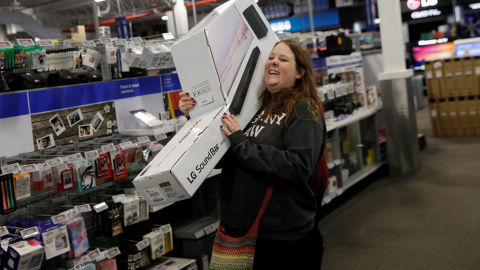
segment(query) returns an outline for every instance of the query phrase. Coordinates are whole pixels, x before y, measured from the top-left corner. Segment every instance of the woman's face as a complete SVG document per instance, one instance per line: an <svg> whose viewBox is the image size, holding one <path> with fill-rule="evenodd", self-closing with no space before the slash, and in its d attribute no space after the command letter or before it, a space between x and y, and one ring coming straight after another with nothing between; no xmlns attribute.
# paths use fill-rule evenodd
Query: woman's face
<svg viewBox="0 0 480 270"><path fill-rule="evenodd" d="M295 87L296 79L302 78L302 74L297 70L296 65L295 56L289 46L283 43L278 43L274 48L270 54L268 59L265 65L264 76L265 81L268 91L272 94L277 92L283 89Z"/></svg>

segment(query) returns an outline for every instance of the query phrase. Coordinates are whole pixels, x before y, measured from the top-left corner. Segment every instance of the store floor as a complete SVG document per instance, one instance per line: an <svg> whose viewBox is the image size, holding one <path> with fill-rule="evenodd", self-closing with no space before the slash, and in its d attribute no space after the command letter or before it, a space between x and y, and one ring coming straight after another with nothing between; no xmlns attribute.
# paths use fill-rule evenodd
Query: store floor
<svg viewBox="0 0 480 270"><path fill-rule="evenodd" d="M480 136L472 137L459 137L435 138L431 136L428 108L417 111L417 120L418 132L426 134L427 148L420 153L422 170L410 177L398 177L384 176L372 182L329 212L320 222L320 228L325 239L325 250L322 270L329 270L418 270L445 270L460 269L473 270L480 269L480 258L478 254L480 247Z"/></svg>

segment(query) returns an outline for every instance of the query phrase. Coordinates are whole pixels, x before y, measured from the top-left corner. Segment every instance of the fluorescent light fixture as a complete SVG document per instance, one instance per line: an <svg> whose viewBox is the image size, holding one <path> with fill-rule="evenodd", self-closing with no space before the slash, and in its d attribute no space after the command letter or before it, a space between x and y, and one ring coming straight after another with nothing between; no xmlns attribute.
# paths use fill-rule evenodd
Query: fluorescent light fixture
<svg viewBox="0 0 480 270"><path fill-rule="evenodd" d="M168 16L162 16L162 20L168 20Z"/></svg>
<svg viewBox="0 0 480 270"><path fill-rule="evenodd" d="M480 9L480 2L478 3L473 3L468 6L472 9Z"/></svg>
<svg viewBox="0 0 480 270"><path fill-rule="evenodd" d="M374 23L376 24L380 24L380 18L376 18L375 20L374 18Z"/></svg>
<svg viewBox="0 0 480 270"><path fill-rule="evenodd" d="M95 2L98 2L96 3L100 2L107 1L105 0L95 0Z"/></svg>

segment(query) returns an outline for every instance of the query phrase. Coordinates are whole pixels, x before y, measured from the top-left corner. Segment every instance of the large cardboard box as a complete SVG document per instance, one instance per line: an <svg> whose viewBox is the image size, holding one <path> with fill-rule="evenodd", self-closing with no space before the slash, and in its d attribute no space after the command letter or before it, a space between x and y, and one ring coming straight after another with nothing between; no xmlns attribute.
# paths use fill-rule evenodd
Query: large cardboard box
<svg viewBox="0 0 480 270"><path fill-rule="evenodd" d="M448 118L447 135L449 136L453 136L457 135L456 131L459 127L457 103L455 97L454 99L453 97L448 99L447 104Z"/></svg>
<svg viewBox="0 0 480 270"><path fill-rule="evenodd" d="M461 136L466 135L466 131L468 127L468 120L469 120L467 108L467 101L465 97L459 97L456 102L457 112L457 121L458 119L456 134L457 136Z"/></svg>
<svg viewBox="0 0 480 270"><path fill-rule="evenodd" d="M453 97L455 93L455 81L456 83L455 77L453 63L453 59L446 59L443 61L444 79L444 97Z"/></svg>
<svg viewBox="0 0 480 270"><path fill-rule="evenodd" d="M445 83L444 79L443 62L444 61L434 61L433 64L434 88L436 98L439 98L446 97Z"/></svg>
<svg viewBox="0 0 480 270"><path fill-rule="evenodd" d="M451 96L454 97L465 96L466 93L464 85L464 76L463 63L463 59L461 58L454 58L453 61L453 71L454 75L455 85L453 89L453 93L451 93Z"/></svg>
<svg viewBox="0 0 480 270"><path fill-rule="evenodd" d="M475 95L476 91L476 80L473 66L473 58L469 57L464 57L463 60L464 81L464 85L463 96L468 96Z"/></svg>
<svg viewBox="0 0 480 270"><path fill-rule="evenodd" d="M437 104L434 100L430 100L432 101L429 103L430 116L431 124L431 131L433 136L435 136L435 137L440 135L440 120Z"/></svg>
<svg viewBox="0 0 480 270"><path fill-rule="evenodd" d="M478 118L477 100L475 97L471 96L466 101L467 110L468 116L468 125L466 131L466 135L473 135L476 133L476 129L479 127Z"/></svg>
<svg viewBox="0 0 480 270"><path fill-rule="evenodd" d="M265 88L264 77L264 66L272 49L278 40L256 3L252 0L232 0L218 7L214 10L171 47L172 54L183 90L196 99L197 105L189 111L191 118L187 123L141 173L132 182L152 207L190 198L200 186L230 146L230 142L220 129L222 114L231 112L236 115L242 127L245 127L258 110L259 106L258 98Z"/></svg>
<svg viewBox="0 0 480 270"><path fill-rule="evenodd" d="M437 105L439 116L440 130L439 128L438 136L448 136L447 131L450 125L448 114L448 102L444 99L440 99Z"/></svg>
<svg viewBox="0 0 480 270"><path fill-rule="evenodd" d="M473 75L475 78L476 88L474 88L475 92L474 91L474 95L479 95L480 93L480 56L475 56L473 59Z"/></svg>
<svg viewBox="0 0 480 270"><path fill-rule="evenodd" d="M252 0L233 0L222 5L214 10L171 47L172 54L183 91L188 93L197 100L197 105L189 111L191 117L196 118L211 110L227 105L230 111L236 115L241 125L245 126L249 121L258 108L258 98L265 88L264 79L264 66L272 49L278 40L257 4Z"/></svg>

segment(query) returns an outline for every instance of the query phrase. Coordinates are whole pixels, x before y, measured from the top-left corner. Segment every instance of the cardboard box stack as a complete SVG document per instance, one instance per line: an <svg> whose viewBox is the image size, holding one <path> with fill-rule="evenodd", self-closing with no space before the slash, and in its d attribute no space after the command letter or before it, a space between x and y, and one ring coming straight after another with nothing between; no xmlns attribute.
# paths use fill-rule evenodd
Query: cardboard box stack
<svg viewBox="0 0 480 270"><path fill-rule="evenodd" d="M480 121L480 57L465 57L463 58L457 58L447 59L429 62L425 63L425 78L429 102L432 131L432 136L463 136L480 135Z"/></svg>
<svg viewBox="0 0 480 270"><path fill-rule="evenodd" d="M177 133L154 159L133 181L134 185L152 207L190 198L200 186L230 146L230 142L220 129L222 114L227 113L234 113L242 126L247 124L259 108L258 98L265 89L263 73L265 64L271 51L278 40L260 9L254 0L232 0L215 9L170 48L183 90L197 101L197 105L189 111L191 119Z"/></svg>

